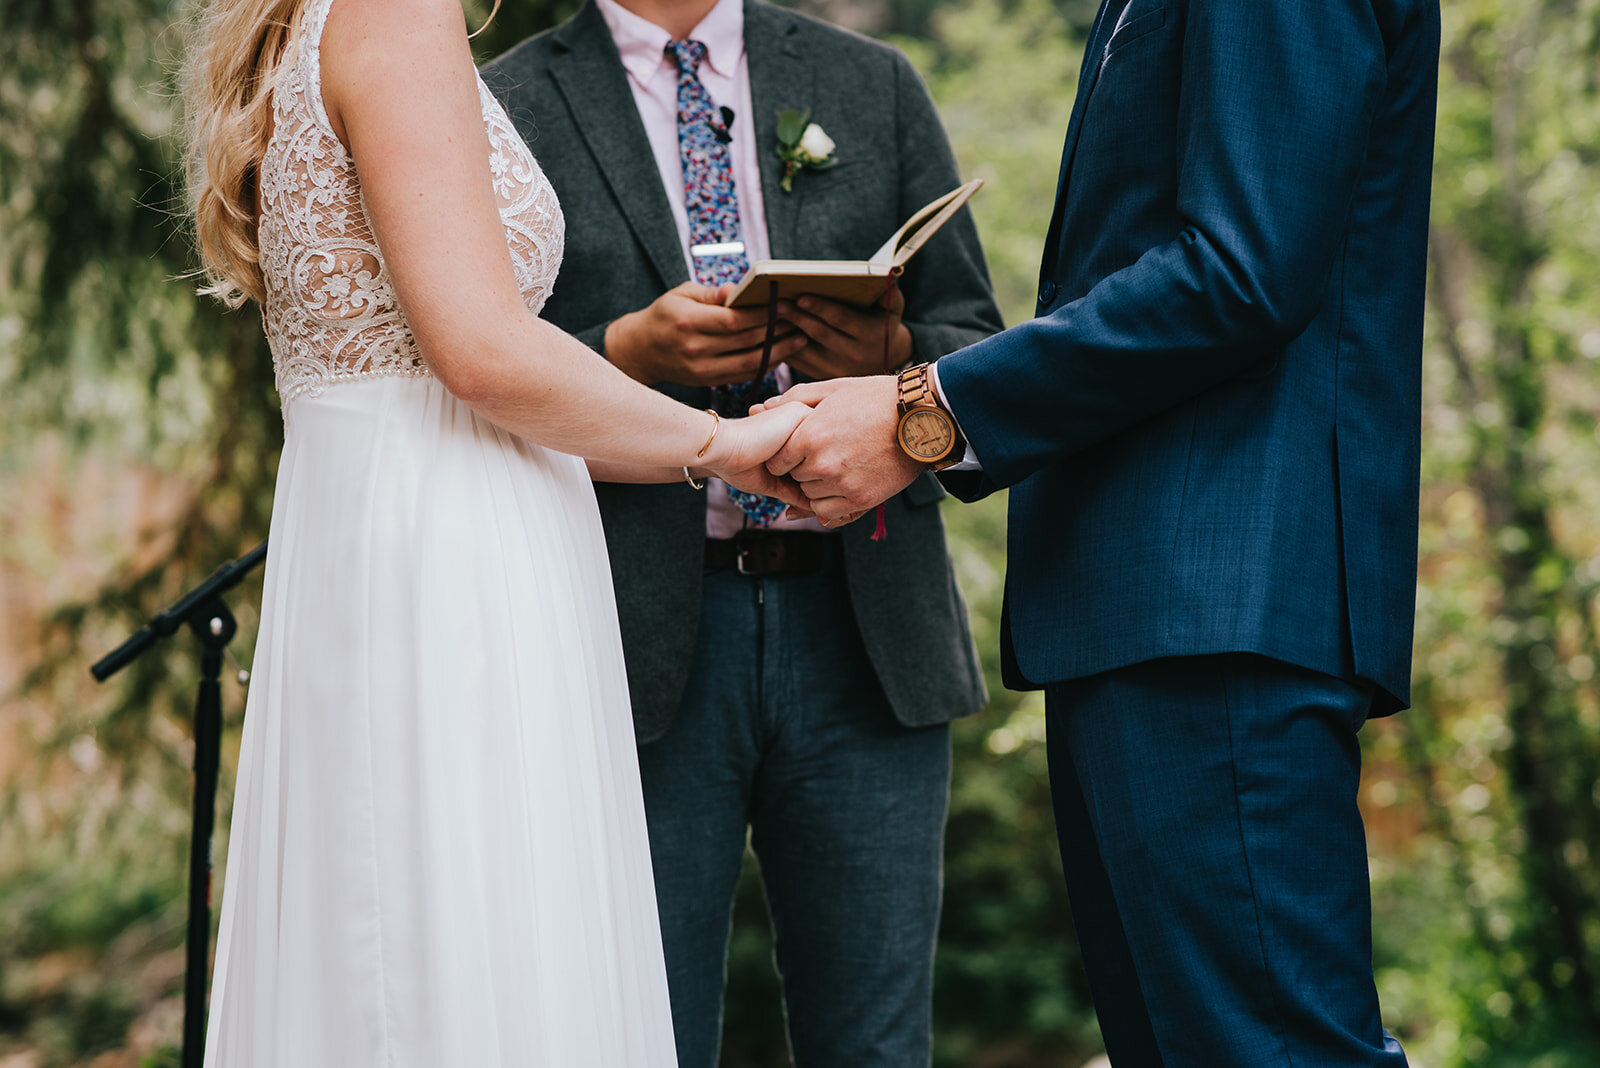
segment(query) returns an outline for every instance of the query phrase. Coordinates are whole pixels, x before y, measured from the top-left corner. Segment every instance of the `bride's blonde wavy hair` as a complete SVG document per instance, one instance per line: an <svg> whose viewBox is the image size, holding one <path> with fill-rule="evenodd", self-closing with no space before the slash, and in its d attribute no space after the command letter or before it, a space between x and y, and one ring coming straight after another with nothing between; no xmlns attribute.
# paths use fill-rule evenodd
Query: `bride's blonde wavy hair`
<svg viewBox="0 0 1600 1068"><path fill-rule="evenodd" d="M202 291L235 308L252 299L261 303L265 296L258 239L258 169L272 131L272 78L293 26L307 0L213 0L201 9L192 30L188 59L181 80L184 109L184 170L188 209L201 262ZM502 0L494 0L489 16L473 35L482 31L497 12Z"/></svg>
<svg viewBox="0 0 1600 1068"><path fill-rule="evenodd" d="M184 166L188 203L205 283L200 292L218 297L230 307L239 307L246 299L263 300L264 291L257 234L257 173L272 127L272 73L305 0L215 0L203 7L195 23L182 85L185 123Z"/></svg>

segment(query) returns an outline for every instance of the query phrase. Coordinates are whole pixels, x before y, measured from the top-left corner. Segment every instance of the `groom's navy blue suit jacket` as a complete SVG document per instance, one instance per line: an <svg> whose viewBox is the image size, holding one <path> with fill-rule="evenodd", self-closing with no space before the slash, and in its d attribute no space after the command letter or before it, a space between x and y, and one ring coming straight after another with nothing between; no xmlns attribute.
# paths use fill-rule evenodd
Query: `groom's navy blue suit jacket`
<svg viewBox="0 0 1600 1068"><path fill-rule="evenodd" d="M1006 625L1009 685L1046 684L1167 656L1252 651L1334 675L1367 677L1381 688L1377 709L1390 712L1408 702L1416 559L1422 313L1439 33L1437 0L1106 0L1091 34L1067 138L1042 268L1037 318L944 358L938 366L944 392L983 466L982 476L946 476L951 489L968 498L1012 486Z"/></svg>

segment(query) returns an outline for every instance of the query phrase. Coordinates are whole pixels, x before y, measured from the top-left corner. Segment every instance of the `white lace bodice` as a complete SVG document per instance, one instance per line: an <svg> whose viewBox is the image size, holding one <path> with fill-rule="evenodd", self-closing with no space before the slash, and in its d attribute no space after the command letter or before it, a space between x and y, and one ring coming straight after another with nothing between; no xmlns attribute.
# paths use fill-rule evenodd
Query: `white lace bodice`
<svg viewBox="0 0 1600 1068"><path fill-rule="evenodd" d="M388 272L368 222L353 160L333 131L323 105L320 75L320 38L332 0L308 0L298 30L280 62L273 91L274 129L261 162L259 243L266 293L264 324L273 357L277 387L285 406L300 395L314 395L335 382L373 376L425 376L429 373L395 297ZM519 288L529 308L537 314L549 296L561 262L565 224L555 193L507 116L480 78L478 86L489 141L492 178Z"/></svg>

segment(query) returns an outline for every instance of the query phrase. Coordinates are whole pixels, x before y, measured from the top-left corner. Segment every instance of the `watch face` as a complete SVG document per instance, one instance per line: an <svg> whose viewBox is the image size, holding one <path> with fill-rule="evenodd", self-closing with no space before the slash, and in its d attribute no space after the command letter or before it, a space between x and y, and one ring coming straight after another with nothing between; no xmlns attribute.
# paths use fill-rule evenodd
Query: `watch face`
<svg viewBox="0 0 1600 1068"><path fill-rule="evenodd" d="M954 445L955 437L953 427L943 412L932 408L915 408L905 414L900 421L899 439L903 449L912 457L925 463L935 463L947 456Z"/></svg>

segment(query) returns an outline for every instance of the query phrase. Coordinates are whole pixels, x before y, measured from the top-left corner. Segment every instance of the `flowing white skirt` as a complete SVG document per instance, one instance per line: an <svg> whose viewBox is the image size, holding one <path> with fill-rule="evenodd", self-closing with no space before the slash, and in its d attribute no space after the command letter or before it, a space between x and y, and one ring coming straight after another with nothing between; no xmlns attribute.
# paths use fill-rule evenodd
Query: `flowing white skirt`
<svg viewBox="0 0 1600 1068"><path fill-rule="evenodd" d="M271 526L262 619L244 728L227 861L205 1064L236 1068L672 1066L676 1062L627 687L605 545L591 484L581 460L532 445L481 420L431 378L372 378L291 401Z"/></svg>

